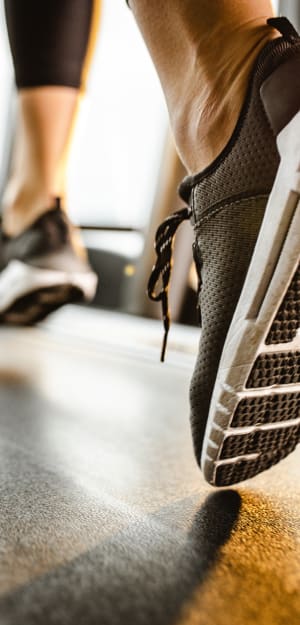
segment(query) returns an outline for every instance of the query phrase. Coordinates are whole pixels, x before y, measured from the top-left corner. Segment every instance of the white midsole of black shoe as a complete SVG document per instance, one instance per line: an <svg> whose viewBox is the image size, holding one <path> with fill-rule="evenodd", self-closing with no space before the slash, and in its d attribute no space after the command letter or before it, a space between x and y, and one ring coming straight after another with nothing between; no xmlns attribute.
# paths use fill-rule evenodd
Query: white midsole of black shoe
<svg viewBox="0 0 300 625"><path fill-rule="evenodd" d="M97 277L95 273L91 271L81 272L67 272L37 268L26 264L18 260L12 260L4 270L0 273L0 313L2 314L12 306L18 299L41 289L54 287L64 285L74 286L82 291L83 298L88 301L94 297L97 285Z"/></svg>
<svg viewBox="0 0 300 625"><path fill-rule="evenodd" d="M265 340L281 302L285 295L300 261L300 111L279 135L277 140L281 161L268 204L249 270L224 346L213 393L201 456L201 467L208 482L216 485L216 473L219 466L253 458L260 454L252 454L220 459L223 443L227 437L241 434L241 428L231 428L231 422L238 403L245 397L285 393L300 392L300 384L275 385L268 388L248 389L246 384L257 357L260 353L300 351L300 330L292 342L282 344L266 345ZM274 428L274 423L254 425L253 432ZM276 428L291 426L291 422L286 421L281 423L276 422ZM300 416L292 425L300 424ZM216 433L219 441L216 445Z"/></svg>

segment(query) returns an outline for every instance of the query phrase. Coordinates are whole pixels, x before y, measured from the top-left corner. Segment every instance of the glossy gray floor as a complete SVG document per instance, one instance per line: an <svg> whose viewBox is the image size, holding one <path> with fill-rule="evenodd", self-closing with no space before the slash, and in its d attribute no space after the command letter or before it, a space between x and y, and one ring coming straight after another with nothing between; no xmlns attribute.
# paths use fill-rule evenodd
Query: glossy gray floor
<svg viewBox="0 0 300 625"><path fill-rule="evenodd" d="M161 328L159 324L91 311L70 308L56 315L45 325L33 330L1 330L0 383L0 492L1 496L0 571L0 625L124 625L203 625L300 625L300 479L300 449L272 470L236 488L217 491L205 484L193 458L188 421L188 383L193 363L197 331L173 328L167 364L159 365L158 356Z"/></svg>

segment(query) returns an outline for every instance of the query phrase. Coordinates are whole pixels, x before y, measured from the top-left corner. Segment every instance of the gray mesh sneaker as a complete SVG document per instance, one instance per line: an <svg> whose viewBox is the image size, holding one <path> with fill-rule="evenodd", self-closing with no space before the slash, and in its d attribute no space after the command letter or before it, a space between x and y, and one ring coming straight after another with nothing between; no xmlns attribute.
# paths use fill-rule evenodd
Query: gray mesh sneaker
<svg viewBox="0 0 300 625"><path fill-rule="evenodd" d="M172 241L177 227L182 220L190 217L195 231L194 256L199 277L199 305L202 329L199 351L190 390L192 432L196 457L207 481L216 486L225 486L245 480L270 467L294 450L300 439L300 150L300 38L286 18L275 18L267 21L283 35L265 46L257 60L250 81L247 96L235 130L228 144L212 165L202 172L184 180L180 188L180 196L189 203L189 207L170 216L158 229L156 240L157 262L149 279L148 292L152 299L162 301L165 330L163 357L169 325L167 292L170 275ZM157 295L154 288L159 278L163 280L161 290Z"/></svg>
<svg viewBox="0 0 300 625"><path fill-rule="evenodd" d="M27 229L16 237L9 237L0 229L0 323L22 325L30 325L42 320L50 313L68 303L93 299L97 284L97 276L92 270L87 260L85 251L78 238L77 231L67 218L66 213L61 209L59 197L55 205L41 216Z"/></svg>

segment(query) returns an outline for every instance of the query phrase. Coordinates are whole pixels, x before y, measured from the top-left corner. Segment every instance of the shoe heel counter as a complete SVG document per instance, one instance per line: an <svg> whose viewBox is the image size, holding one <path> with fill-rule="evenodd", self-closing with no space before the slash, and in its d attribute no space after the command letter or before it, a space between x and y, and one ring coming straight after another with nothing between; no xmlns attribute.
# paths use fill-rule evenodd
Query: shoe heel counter
<svg viewBox="0 0 300 625"><path fill-rule="evenodd" d="M260 90L260 95L267 117L276 137L281 131L291 120L296 115L300 108L300 49L299 55L281 64L262 84Z"/></svg>

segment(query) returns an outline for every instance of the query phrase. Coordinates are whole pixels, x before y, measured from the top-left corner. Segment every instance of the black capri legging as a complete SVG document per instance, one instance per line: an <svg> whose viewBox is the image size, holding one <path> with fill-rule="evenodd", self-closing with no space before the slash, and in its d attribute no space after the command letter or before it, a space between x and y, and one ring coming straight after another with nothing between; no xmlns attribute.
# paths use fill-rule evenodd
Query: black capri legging
<svg viewBox="0 0 300 625"><path fill-rule="evenodd" d="M5 0L5 10L9 40L14 64L16 84L18 88L24 88L51 85L57 85L81 88L85 79L83 70L91 35L94 30L93 25L93 18L99 14L100 0Z"/></svg>

